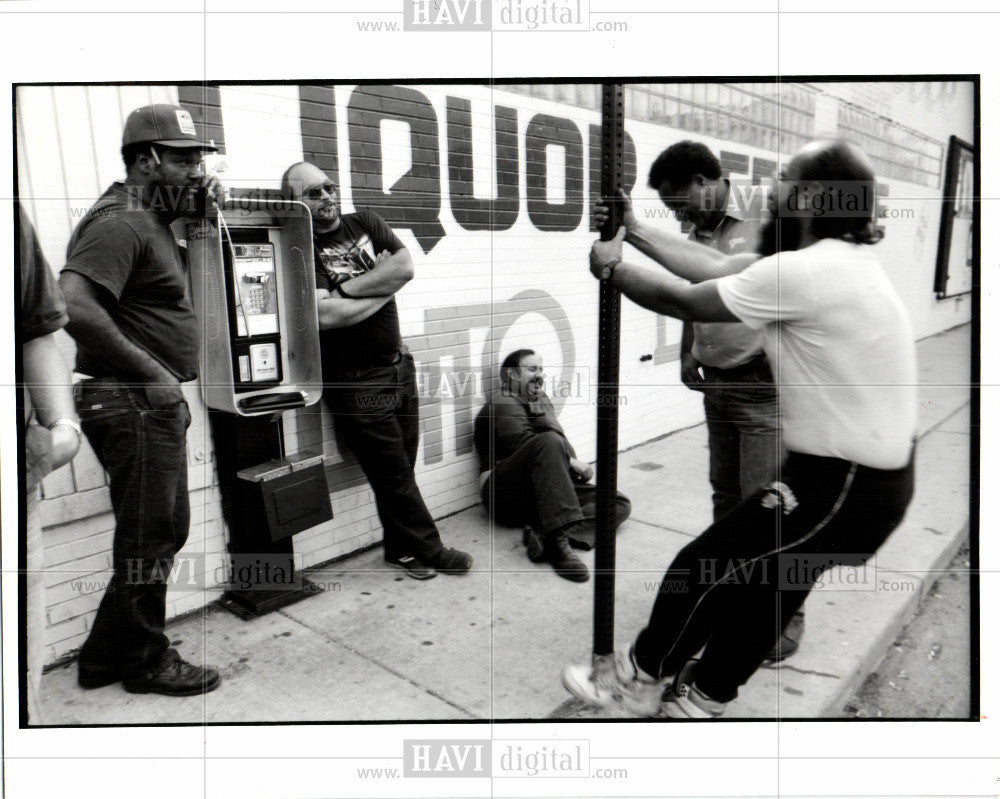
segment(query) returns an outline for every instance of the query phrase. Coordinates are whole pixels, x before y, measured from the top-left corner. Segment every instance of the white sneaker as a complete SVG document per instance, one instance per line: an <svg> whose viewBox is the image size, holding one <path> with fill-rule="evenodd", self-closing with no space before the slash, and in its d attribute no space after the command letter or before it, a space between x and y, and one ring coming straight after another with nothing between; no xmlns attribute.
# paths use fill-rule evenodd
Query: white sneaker
<svg viewBox="0 0 1000 799"><path fill-rule="evenodd" d="M694 668L697 660L689 660L678 674L673 685L664 695L663 713L667 718L680 719L712 719L722 715L728 704L712 699L700 691L694 684Z"/></svg>
<svg viewBox="0 0 1000 799"><path fill-rule="evenodd" d="M563 670L562 681L567 690L576 697L591 706L605 708L617 701L629 712L639 716L654 717L659 715L661 708L661 697L667 681L655 679L638 668L632 659L631 647L615 652L612 668L596 673L592 665L569 665Z"/></svg>

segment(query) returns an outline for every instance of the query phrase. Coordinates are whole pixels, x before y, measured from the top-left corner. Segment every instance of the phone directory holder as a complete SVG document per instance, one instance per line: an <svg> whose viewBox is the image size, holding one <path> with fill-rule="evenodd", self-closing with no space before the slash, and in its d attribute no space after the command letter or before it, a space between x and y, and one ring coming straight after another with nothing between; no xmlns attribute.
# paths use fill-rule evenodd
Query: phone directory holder
<svg viewBox="0 0 1000 799"><path fill-rule="evenodd" d="M314 404L321 398L322 380L316 303L311 220L308 208L303 203L275 198L238 197L225 202L221 209L209 211L204 218L187 220L187 237L193 302L203 330L200 371L203 394L207 407L243 416L260 416Z"/></svg>

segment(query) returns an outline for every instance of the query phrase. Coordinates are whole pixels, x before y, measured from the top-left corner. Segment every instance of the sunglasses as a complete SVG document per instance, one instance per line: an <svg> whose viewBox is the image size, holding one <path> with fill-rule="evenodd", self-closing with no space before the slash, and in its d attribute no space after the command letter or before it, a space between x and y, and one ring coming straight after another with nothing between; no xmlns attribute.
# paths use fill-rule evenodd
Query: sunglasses
<svg viewBox="0 0 1000 799"><path fill-rule="evenodd" d="M324 191L328 196L336 196L336 186L330 181L319 186L308 189L303 192L303 196L310 200L317 200L322 199Z"/></svg>

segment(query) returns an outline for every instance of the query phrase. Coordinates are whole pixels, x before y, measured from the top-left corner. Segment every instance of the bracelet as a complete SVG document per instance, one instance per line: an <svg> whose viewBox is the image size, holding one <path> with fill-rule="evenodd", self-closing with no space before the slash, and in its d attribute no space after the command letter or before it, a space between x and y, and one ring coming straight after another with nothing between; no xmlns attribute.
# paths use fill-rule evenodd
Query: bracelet
<svg viewBox="0 0 1000 799"><path fill-rule="evenodd" d="M343 283L347 281L343 281L336 284L335 289L342 297L349 299L357 299L357 297L346 293L343 289Z"/></svg>
<svg viewBox="0 0 1000 799"><path fill-rule="evenodd" d="M46 428L50 431L59 426L66 426L72 428L76 433L79 439L82 441L83 437L82 429L79 423L74 419L66 417L57 419L46 426Z"/></svg>

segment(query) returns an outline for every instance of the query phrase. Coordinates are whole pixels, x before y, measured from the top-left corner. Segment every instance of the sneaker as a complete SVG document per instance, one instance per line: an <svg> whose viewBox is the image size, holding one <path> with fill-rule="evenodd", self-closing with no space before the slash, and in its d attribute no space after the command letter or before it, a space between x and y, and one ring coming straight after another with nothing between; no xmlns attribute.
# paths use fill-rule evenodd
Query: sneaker
<svg viewBox="0 0 1000 799"><path fill-rule="evenodd" d="M719 717L725 710L728 703L720 702L709 697L699 690L694 683L694 669L698 661L690 660L679 672L672 687L664 694L663 714L668 718L679 719L709 719Z"/></svg>
<svg viewBox="0 0 1000 799"><path fill-rule="evenodd" d="M590 574L586 566L573 551L569 543L567 535L564 533L550 534L545 539L546 558L551 564L556 573L565 579L575 582L585 582L589 580Z"/></svg>
<svg viewBox="0 0 1000 799"><path fill-rule="evenodd" d="M118 666L109 666L86 664L78 661L78 684L85 689L96 689L119 682L123 676L123 670Z"/></svg>
<svg viewBox="0 0 1000 799"><path fill-rule="evenodd" d="M775 644L764 659L771 662L779 662L793 655L799 647L801 639L804 633L804 612L798 610L791 618Z"/></svg>
<svg viewBox="0 0 1000 799"><path fill-rule="evenodd" d="M473 562L473 557L462 551L444 546L431 562L432 566L442 573L453 575L459 575L467 573L470 569Z"/></svg>
<svg viewBox="0 0 1000 799"><path fill-rule="evenodd" d="M426 580L435 577L437 573L435 569L425 564L413 556L406 555L395 559L387 559L386 562L389 566L404 571L409 577L419 580Z"/></svg>
<svg viewBox="0 0 1000 799"><path fill-rule="evenodd" d="M590 706L604 708L608 707L616 701L620 701L625 709L638 716L653 717L659 715L661 708L661 696L667 680L657 680L636 667L630 648L615 653L612 667L598 673L593 665L568 665L562 672L562 683L570 693Z"/></svg>
<svg viewBox="0 0 1000 799"><path fill-rule="evenodd" d="M539 563L545 561L544 544L543 537L530 525L524 527L522 542L526 549L527 556L530 561L534 563Z"/></svg>
<svg viewBox="0 0 1000 799"><path fill-rule="evenodd" d="M175 649L167 649L158 665L137 675L123 680L124 689L131 693L156 693L173 696L189 696L211 692L221 684L220 674L213 668L197 666L183 660Z"/></svg>

